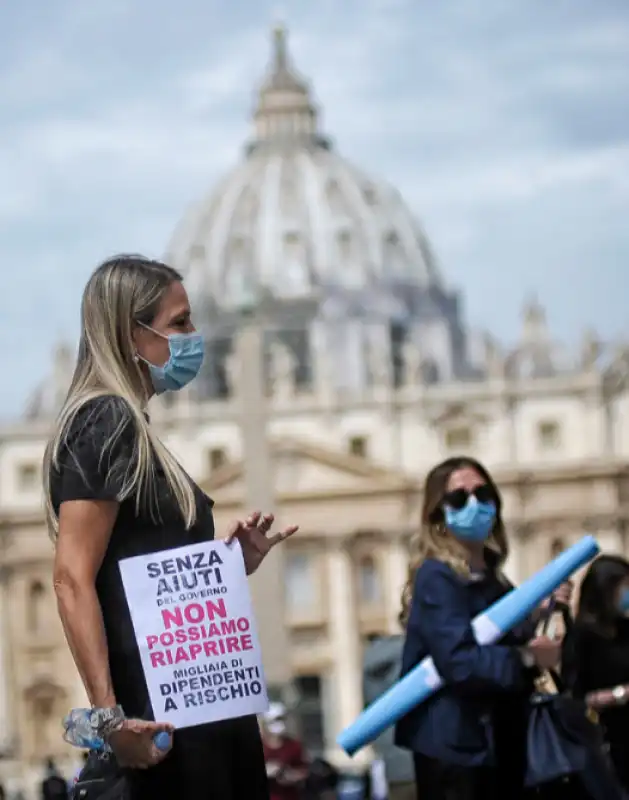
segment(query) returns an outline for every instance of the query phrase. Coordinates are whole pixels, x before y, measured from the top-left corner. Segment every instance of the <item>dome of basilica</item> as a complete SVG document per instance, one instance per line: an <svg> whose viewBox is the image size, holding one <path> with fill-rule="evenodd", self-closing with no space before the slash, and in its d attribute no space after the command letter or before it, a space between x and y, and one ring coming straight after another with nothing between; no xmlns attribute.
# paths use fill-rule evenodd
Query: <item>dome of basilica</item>
<svg viewBox="0 0 629 800"><path fill-rule="evenodd" d="M255 135L242 162L210 194L187 213L174 234L166 258L185 275L191 294L211 297L223 308L238 307L263 291L281 299L304 297L326 289L357 290L385 283L390 285L439 286L441 282L430 246L420 226L395 188L370 178L334 151L329 142L319 133L317 111L312 101L309 86L294 70L287 56L285 31L275 29L271 69L260 90L254 115Z"/></svg>
<svg viewBox="0 0 629 800"><path fill-rule="evenodd" d="M271 68L259 92L254 117L255 132L242 160L204 200L186 214L174 234L164 258L183 274L195 309L195 322L205 335L209 355L189 396L201 401L232 396L239 377L233 372L236 340L246 312L255 311L262 333L262 372L271 385L280 374L295 391L308 392L323 384L344 399L366 397L377 386L401 387L418 380L425 385L489 377L514 380L551 376L572 369L569 356L550 339L543 310L536 301L526 305L521 338L516 348L504 352L490 336L471 335L462 317L460 293L446 285L421 227L394 187L373 180L336 153L319 130L317 109L312 102L309 85L289 63L284 30L275 29ZM73 367L72 352L62 345L56 351L52 374L34 392L26 409L28 418L47 418L56 413L69 385ZM590 367L599 359L597 342L591 338L584 344L583 363Z"/></svg>

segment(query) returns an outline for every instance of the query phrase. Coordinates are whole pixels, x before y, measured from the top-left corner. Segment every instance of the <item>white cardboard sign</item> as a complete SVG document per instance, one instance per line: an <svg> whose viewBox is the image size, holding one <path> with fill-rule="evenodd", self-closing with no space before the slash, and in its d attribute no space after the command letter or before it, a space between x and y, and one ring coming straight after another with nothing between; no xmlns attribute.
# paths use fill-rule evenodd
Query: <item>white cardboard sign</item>
<svg viewBox="0 0 629 800"><path fill-rule="evenodd" d="M228 545L221 541L201 543L122 560L119 566L156 722L171 722L179 729L221 720L260 713L269 708L261 654L241 547L237 542Z"/></svg>

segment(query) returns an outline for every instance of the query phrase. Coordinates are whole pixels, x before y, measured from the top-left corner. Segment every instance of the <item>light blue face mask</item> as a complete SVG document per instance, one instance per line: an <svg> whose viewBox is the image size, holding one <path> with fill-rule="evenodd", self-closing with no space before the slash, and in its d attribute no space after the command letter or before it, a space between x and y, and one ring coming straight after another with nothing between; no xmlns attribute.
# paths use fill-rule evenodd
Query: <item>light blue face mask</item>
<svg viewBox="0 0 629 800"><path fill-rule="evenodd" d="M623 588L620 593L618 601L618 610L623 614L627 614L629 611L629 588Z"/></svg>
<svg viewBox="0 0 629 800"><path fill-rule="evenodd" d="M166 363L162 366L155 365L141 358L147 365L152 383L155 391L158 395L168 391L178 391L190 383L198 374L204 359L205 348L203 336L197 332L165 335L147 326L142 326L168 341L170 355Z"/></svg>
<svg viewBox="0 0 629 800"><path fill-rule="evenodd" d="M459 539L470 541L484 541L488 538L492 531L496 515L496 509L493 503L480 502L472 494L463 508L457 509L444 505L445 522L448 529Z"/></svg>

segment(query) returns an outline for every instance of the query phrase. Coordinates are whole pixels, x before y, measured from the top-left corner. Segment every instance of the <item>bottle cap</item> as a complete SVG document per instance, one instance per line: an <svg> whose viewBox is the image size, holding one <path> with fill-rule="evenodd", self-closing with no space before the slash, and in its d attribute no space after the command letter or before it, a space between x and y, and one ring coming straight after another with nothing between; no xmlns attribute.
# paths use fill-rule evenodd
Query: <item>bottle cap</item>
<svg viewBox="0 0 629 800"><path fill-rule="evenodd" d="M167 750L170 746L171 740L170 733L163 731L157 734L156 734L153 740L156 747L160 750Z"/></svg>

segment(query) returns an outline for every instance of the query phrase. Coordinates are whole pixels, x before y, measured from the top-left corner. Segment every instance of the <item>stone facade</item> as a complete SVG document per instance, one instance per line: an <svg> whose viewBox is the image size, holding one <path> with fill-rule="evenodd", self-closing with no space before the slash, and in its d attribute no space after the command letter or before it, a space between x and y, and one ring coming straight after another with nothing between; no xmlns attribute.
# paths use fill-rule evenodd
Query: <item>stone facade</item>
<svg viewBox="0 0 629 800"><path fill-rule="evenodd" d="M396 631L399 598L407 567L406 540L418 521L422 480L428 468L448 454L464 452L478 456L492 470L502 489L511 548L508 570L514 580L521 580L543 565L555 552L588 531L595 534L606 551L628 553L627 522L629 511L629 391L625 359L620 356L610 364L550 378L498 378L439 386L407 385L397 389L383 385L361 396L337 398L330 392L287 395L280 390L268 399L268 428L276 512L282 521L299 523L302 531L287 545L283 567L286 591L286 622L290 643L285 659L298 687L318 694L323 720L307 719L313 743L320 736L333 755L335 734L361 711L361 649L367 636ZM0 690L4 768L35 766L44 756L68 754L59 736L61 716L84 696L57 619L51 581L52 547L44 531L38 471L49 424L35 420L0 431L0 539L2 651ZM168 408L156 404L152 418L162 437L215 500L218 532L245 509L245 462L235 401L190 404L183 396ZM259 577L262 583L277 582L277 575L267 571Z"/></svg>

